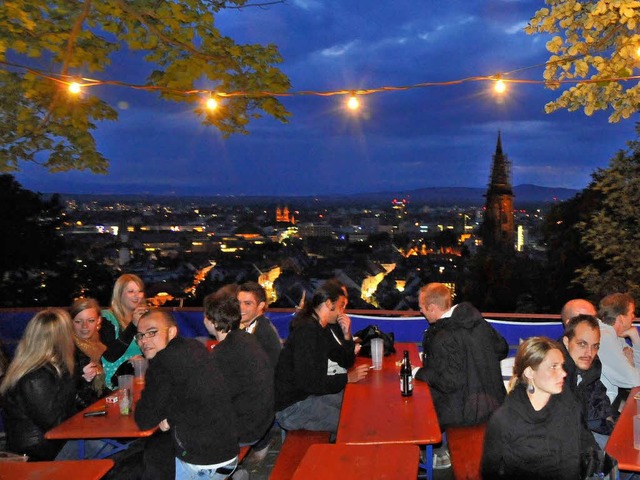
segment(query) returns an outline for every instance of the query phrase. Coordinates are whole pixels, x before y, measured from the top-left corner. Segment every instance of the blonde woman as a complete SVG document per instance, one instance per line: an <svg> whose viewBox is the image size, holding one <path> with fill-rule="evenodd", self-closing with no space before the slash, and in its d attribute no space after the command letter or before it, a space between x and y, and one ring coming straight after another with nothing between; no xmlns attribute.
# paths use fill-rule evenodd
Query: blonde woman
<svg viewBox="0 0 640 480"><path fill-rule="evenodd" d="M491 417L486 430L482 460L482 478L501 479L575 479L586 478L600 470L603 454L583 421L580 407L572 393L563 385L566 374L563 368L564 357L558 343L545 337L532 337L521 344L516 355L509 393L504 403Z"/></svg>
<svg viewBox="0 0 640 480"><path fill-rule="evenodd" d="M138 276L131 274L123 274L116 280L112 295L111 308L107 310L102 310L101 314L104 320L102 324L101 337L106 349L102 357L102 364L105 374L107 388L112 389L116 388L117 375L127 373L133 373L132 367L128 362L132 357L143 354L134 339L139 319L148 310L144 297L144 284Z"/></svg>
<svg viewBox="0 0 640 480"><path fill-rule="evenodd" d="M5 424L7 450L17 453L28 455L30 460L53 460L65 442L45 440L44 434L53 427L59 424L75 412L76 389L72 373L74 369L74 344L72 338L71 318L64 309L50 308L37 313L28 324L0 386L0 394L3 398L3 412Z"/></svg>
<svg viewBox="0 0 640 480"><path fill-rule="evenodd" d="M102 320L100 314L101 310L97 301L91 298L79 298L73 302L69 310L72 319L73 337L75 347L75 370L74 377L76 381L78 406L82 408L86 407L100 398L106 393L105 376L101 363L101 357L106 348L100 337L100 332Z"/></svg>

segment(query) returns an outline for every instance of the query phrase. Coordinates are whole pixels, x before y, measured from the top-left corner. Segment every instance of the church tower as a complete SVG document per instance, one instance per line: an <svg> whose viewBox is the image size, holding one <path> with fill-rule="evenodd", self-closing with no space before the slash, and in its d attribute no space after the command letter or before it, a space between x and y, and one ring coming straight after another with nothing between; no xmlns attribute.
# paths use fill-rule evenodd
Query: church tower
<svg viewBox="0 0 640 480"><path fill-rule="evenodd" d="M511 164L503 153L500 131L498 135L496 150L493 156L493 162L490 180L487 191L485 195L486 199L483 230L483 244L490 248L495 248L513 250L514 246L514 235L515 231L514 224L513 201L514 196L510 180Z"/></svg>

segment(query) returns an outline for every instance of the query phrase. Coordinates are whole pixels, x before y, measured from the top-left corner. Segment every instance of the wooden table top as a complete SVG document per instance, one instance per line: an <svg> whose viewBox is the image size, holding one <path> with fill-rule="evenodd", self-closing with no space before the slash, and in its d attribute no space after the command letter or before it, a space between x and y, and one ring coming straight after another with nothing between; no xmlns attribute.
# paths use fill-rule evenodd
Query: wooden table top
<svg viewBox="0 0 640 480"><path fill-rule="evenodd" d="M382 370L370 370L366 378L358 383L350 383L346 385L337 434L337 443L358 444L385 444L400 443L422 445L439 443L442 438L428 383L415 381L413 395L409 397L402 397L400 392L399 361L403 358L403 350L408 350L412 366L420 365L417 345L412 343L395 343L396 354L384 357ZM371 364L371 359L358 357L356 364Z"/></svg>
<svg viewBox="0 0 640 480"><path fill-rule="evenodd" d="M113 460L80 460L76 461L57 461L35 462L0 462L0 480L66 480L70 479L79 480L99 480L111 469L114 464Z"/></svg>
<svg viewBox="0 0 640 480"><path fill-rule="evenodd" d="M418 474L419 450L418 445L393 444L375 445L319 444L310 446L295 472L292 480L310 480L334 478L353 480L357 479L368 480L374 478L378 480L416 479Z"/></svg>
<svg viewBox="0 0 640 480"><path fill-rule="evenodd" d="M640 472L640 450L634 449L633 434L633 417L639 413L637 407L637 400L633 398L635 394L640 392L640 387L635 387L631 392L621 414L607 443L605 449L607 453L616 459L620 470Z"/></svg>
<svg viewBox="0 0 640 480"><path fill-rule="evenodd" d="M156 428L145 431L140 430L134 420L133 411L128 415L120 415L118 403L106 403L104 397L50 430L45 435L46 439L90 439L147 437L154 433ZM105 409L107 413L103 416L84 417L84 412L90 412ZM140 392L142 388L134 384L134 402L140 398Z"/></svg>

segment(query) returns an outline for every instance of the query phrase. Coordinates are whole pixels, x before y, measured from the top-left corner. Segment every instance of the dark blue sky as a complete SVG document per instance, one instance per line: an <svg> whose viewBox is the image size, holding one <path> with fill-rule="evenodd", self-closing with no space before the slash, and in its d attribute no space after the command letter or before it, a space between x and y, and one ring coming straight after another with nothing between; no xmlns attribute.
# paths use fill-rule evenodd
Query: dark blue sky
<svg viewBox="0 0 640 480"><path fill-rule="evenodd" d="M122 104L119 121L101 124L95 134L100 151L111 160L108 176L79 172L53 174L33 165L16 175L25 188L43 192L280 195L348 193L411 189L433 186L483 186L487 183L498 130L502 132L504 150L513 164L513 185L526 183L582 189L587 185L594 170L608 165L609 159L635 137L635 118L609 125L606 112L587 117L581 112L544 114L544 105L559 94L540 85L512 85L502 100L496 99L487 82L470 82L464 84L379 93L360 98L365 106L358 116L348 115L343 106L346 97L289 97L282 100L292 116L288 125L266 118L249 124L250 135L223 139L213 127L203 127L188 106L161 102L156 94L102 86L99 94ZM288 0L284 5L223 12L215 21L222 33L244 43L276 43L284 60L281 67L291 80L293 90L349 90L447 81L486 75L542 64L547 58L546 37L526 35L522 29L542 4L539 0L344 0L333 2L318 0ZM110 70L97 77L142 83L148 68L121 56ZM517 78L542 80L543 67L523 71Z"/></svg>

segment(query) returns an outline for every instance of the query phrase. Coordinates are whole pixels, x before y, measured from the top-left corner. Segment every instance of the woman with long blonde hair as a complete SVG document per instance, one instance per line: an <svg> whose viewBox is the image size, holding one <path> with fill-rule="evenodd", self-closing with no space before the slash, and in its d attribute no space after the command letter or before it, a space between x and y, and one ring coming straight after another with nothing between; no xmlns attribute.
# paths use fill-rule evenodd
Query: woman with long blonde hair
<svg viewBox="0 0 640 480"><path fill-rule="evenodd" d="M102 357L102 364L105 374L107 388L115 389L115 381L118 375L126 373L133 373L132 366L127 362L134 356L143 355L134 337L137 331L137 325L141 316L148 311L144 296L144 284L138 276L131 274L123 274L116 281L113 290L110 309L102 310L101 314L104 319L101 337L106 347Z"/></svg>
<svg viewBox="0 0 640 480"><path fill-rule="evenodd" d="M73 376L74 366L74 344L72 338L71 318L64 309L50 308L39 312L30 320L0 386L6 434L6 447L9 451L28 455L31 460L53 460L65 442L46 440L43 435L53 427L59 424L74 413L76 392Z"/></svg>

